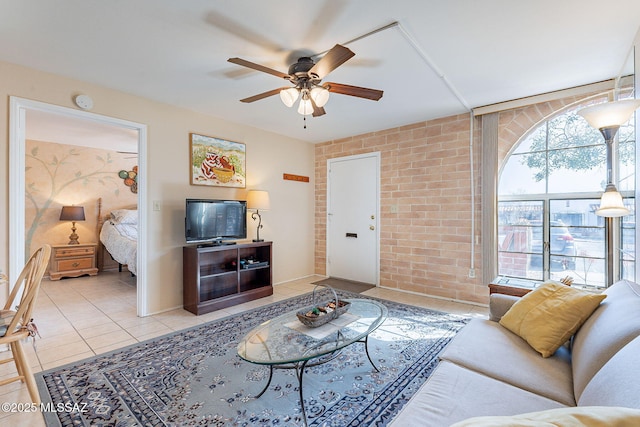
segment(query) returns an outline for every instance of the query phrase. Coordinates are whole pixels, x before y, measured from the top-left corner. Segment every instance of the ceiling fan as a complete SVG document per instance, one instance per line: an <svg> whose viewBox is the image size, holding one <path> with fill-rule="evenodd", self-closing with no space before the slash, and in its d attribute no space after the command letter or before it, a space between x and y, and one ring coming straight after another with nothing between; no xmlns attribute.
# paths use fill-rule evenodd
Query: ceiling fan
<svg viewBox="0 0 640 427"><path fill-rule="evenodd" d="M291 82L294 86L282 87L242 99L241 102L250 103L278 94L285 105L291 107L300 98L298 112L304 116L311 114L315 117L321 116L326 113L323 107L328 102L330 92L345 95L353 96L378 101L382 96L384 91L331 82L326 82L321 84L321 80L338 67L356 55L351 50L336 43L316 64L311 57L302 57L289 67L288 74L239 58L228 58L229 62L280 77Z"/></svg>

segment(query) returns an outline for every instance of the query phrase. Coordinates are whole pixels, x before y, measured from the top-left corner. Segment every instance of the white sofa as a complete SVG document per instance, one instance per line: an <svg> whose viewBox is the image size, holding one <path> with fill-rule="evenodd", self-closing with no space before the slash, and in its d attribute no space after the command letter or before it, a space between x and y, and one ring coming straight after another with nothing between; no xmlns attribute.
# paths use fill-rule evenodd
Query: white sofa
<svg viewBox="0 0 640 427"><path fill-rule="evenodd" d="M557 408L594 406L640 408L640 284L621 280L606 290L607 296L576 333L569 344L561 347L550 357L544 358L524 340L499 324L499 319L518 298L493 293L490 303L491 319L474 319L454 338L441 355L439 364L428 380L393 421L392 426L447 426L472 417L485 416L508 416Z"/></svg>

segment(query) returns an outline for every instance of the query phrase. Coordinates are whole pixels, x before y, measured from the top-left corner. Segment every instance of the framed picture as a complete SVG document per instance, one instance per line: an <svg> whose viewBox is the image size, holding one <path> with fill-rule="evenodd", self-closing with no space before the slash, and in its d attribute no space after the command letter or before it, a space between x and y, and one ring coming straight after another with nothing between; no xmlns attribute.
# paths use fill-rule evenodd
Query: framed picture
<svg viewBox="0 0 640 427"><path fill-rule="evenodd" d="M191 185L217 186L245 188L246 184L245 178L246 174L245 144L207 136L191 133L190 138L191 154L190 158L191 166Z"/></svg>

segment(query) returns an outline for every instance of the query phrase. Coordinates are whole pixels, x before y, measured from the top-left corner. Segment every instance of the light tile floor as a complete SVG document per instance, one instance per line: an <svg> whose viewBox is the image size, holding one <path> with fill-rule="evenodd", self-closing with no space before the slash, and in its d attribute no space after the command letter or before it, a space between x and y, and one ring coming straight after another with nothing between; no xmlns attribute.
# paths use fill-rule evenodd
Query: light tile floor
<svg viewBox="0 0 640 427"><path fill-rule="evenodd" d="M34 373L52 368L203 323L308 292L313 290L312 282L322 279L319 275L275 285L273 295L268 297L198 316L182 309L178 309L142 318L136 316L136 294L135 279L127 272L103 272L96 277L84 277L54 281L44 280L34 313L34 319L42 336L36 340L36 348L29 342L24 345ZM486 307L447 301L380 288L375 288L364 293L370 296L447 312L476 317L486 317L488 312ZM45 425L41 413L10 412L0 409L0 425L39 427ZM0 403L28 403L30 399L25 384L16 382L0 387ZM15 373L15 366L11 363L0 366L0 379ZM8 352L0 352L0 358L7 358Z"/></svg>

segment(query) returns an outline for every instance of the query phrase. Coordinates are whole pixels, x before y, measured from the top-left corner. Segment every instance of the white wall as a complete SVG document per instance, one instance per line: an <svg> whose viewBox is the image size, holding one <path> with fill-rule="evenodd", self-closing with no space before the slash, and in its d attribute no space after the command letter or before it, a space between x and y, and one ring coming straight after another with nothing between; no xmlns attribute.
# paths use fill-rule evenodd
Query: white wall
<svg viewBox="0 0 640 427"><path fill-rule="evenodd" d="M226 198L245 199L247 189L259 188L270 191L271 209L264 213L261 237L274 242L273 279L277 283L313 274L314 222L314 184L282 180L282 173L289 173L310 176L313 182L314 160L313 145L305 142L229 122L84 82L6 63L0 61L0 94L4 100L0 105L0 116L4 118L0 126L0 162L3 166L0 176L0 198L3 202L0 215L0 272L7 272L9 248L8 236L9 140L9 95L76 109L72 101L74 96L81 93L91 96L95 102L92 112L148 125L147 159L148 171L147 195L149 204L161 200L161 211L155 211L149 206L146 220L148 225L148 311L152 313L182 306L182 247L184 243L184 199L188 197L201 198ZM189 185L189 136L190 132L246 143L247 188L241 189ZM250 239L256 231L250 219L248 232ZM0 301L6 296L6 286L0 292Z"/></svg>
<svg viewBox="0 0 640 427"><path fill-rule="evenodd" d="M638 143L638 138L640 134L638 131L640 128L640 112L636 111L635 119L636 139L636 170L635 177L636 181L635 190L635 212L638 213L638 204L640 200L640 151ZM635 98L640 98L640 94L638 89L640 86L640 62L640 29L636 34L634 42L634 47L631 53L634 61L634 76ZM636 213L636 234L635 238L636 246L636 255L640 253L638 246L638 242L640 242L640 228L638 225L638 217ZM636 256L635 275L636 281L640 281L640 262L638 262L638 257Z"/></svg>

